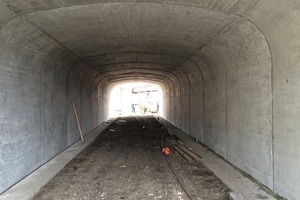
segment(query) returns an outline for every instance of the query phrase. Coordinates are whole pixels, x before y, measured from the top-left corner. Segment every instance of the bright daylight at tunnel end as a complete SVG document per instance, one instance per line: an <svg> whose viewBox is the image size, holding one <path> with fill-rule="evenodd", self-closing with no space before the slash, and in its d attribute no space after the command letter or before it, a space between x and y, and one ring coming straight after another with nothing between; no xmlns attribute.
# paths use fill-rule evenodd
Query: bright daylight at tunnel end
<svg viewBox="0 0 300 200"><path fill-rule="evenodd" d="M111 0L0 0L0 182L0 200L10 188L77 142L89 136L91 132L112 119L121 119L125 116L155 119L170 132L176 129L176 135L183 132L200 146L214 152L218 157L263 187L276 198L298 200L300 196L300 80L300 2L296 0L198 0ZM202 156L203 165L209 165ZM181 198L189 199L188 193ZM257 195L257 199L264 197Z"/></svg>

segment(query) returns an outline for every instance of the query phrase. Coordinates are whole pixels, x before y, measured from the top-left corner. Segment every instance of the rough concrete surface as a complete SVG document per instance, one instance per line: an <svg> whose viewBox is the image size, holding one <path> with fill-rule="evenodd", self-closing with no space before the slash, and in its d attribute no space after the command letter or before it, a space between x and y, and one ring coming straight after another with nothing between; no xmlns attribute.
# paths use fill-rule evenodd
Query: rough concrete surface
<svg viewBox="0 0 300 200"><path fill-rule="evenodd" d="M84 149L103 131L115 120L111 119L112 120L107 121L99 126L88 134L88 135L84 137L84 144L80 140L61 153L55 157L38 169L31 174L26 177L8 190L0 195L0 200L31 200L36 193L38 193L41 188L45 185L69 162L78 154Z"/></svg>
<svg viewBox="0 0 300 200"><path fill-rule="evenodd" d="M299 143L300 93L299 70L300 28L300 2L296 0L268 0L263 1L235 0L111 0L76 0L72 1L66 0L0 0L0 151L0 192L4 191L79 139L73 112L70 108L72 102L76 103L84 131L88 132L107 119L110 86L120 82L139 80L159 83L164 86L164 117L169 121L208 146L232 164L244 171L266 186L275 193L292 200L298 199L300 195L300 147Z"/></svg>

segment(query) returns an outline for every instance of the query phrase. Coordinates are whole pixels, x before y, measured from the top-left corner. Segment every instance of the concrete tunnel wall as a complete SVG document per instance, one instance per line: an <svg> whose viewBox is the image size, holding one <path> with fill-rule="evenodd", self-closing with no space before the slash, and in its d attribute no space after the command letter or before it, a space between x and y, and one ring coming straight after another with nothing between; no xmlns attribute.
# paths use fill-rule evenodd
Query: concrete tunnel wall
<svg viewBox="0 0 300 200"><path fill-rule="evenodd" d="M79 139L78 130L75 123L75 119L71 105L71 102L76 102L77 108L81 118L85 118L90 120L85 120L81 119L83 131L86 133L98 124L91 116L85 116L91 114L92 101L90 93L94 92L89 85L89 79L84 77L94 73L86 66L81 66L77 67L77 63L78 58L63 48L44 34L20 18L16 18L2 27L1 34L1 97L1 146L0 185L1 191L3 191L24 177L59 153Z"/></svg>
<svg viewBox="0 0 300 200"><path fill-rule="evenodd" d="M244 0L221 1L217 0L203 1L153 1L149 0L111 3L102 1L43 1L37 2L13 0L8 3L0 0L0 125L1 129L0 142L0 192L4 191L79 139L71 103L75 101L85 134L107 119L107 96L110 85L119 81L144 80L158 82L164 86L165 96L165 118L202 142L231 163L244 171L269 188L275 193L292 200L296 200L300 195L300 139L299 130L300 106L299 97L300 57L298 53L300 48L300 3L295 0L248 1ZM126 24L126 13L134 12L140 18L132 23ZM104 13L109 23L105 24L97 13ZM116 37L120 33L131 35L131 39ZM103 35L107 37L97 39L95 35ZM72 24L72 20L78 22L78 26ZM103 27L97 27L97 20ZM129 28L135 25L140 28Z"/></svg>

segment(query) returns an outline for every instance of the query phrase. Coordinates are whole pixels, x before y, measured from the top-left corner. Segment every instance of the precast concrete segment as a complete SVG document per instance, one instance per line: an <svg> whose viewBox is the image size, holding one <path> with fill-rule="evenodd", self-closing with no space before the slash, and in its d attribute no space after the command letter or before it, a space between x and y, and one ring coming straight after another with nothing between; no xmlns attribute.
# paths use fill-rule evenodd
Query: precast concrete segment
<svg viewBox="0 0 300 200"><path fill-rule="evenodd" d="M160 54L164 48L168 52L179 51L180 56L184 52L206 43L212 39L217 33L225 28L235 17L229 13L217 12L205 9L165 4L154 3L150 4L146 3L111 3L87 5L77 6L32 13L23 15L29 21L48 33L62 43L70 47L76 47L73 50L83 50L85 44L94 50L99 47L104 50L102 52L112 51L117 52L112 48L141 48L146 50L143 52L150 52L145 48L152 43L150 51L160 47ZM75 26L77 31L70 35L67 30L74 30ZM115 47L110 45L110 40L116 40ZM171 49L171 47L176 47L176 45L181 45L181 49ZM124 42L131 44L123 46ZM97 45L104 43L103 47ZM186 35L187 31L189 34L188 39ZM174 30L168 27L176 27ZM86 34L80 34L83 30ZM62 22L57 19L64 19ZM105 48L107 43L109 48ZM83 56L87 54L81 52ZM51 18L48 16L56 16ZM78 47L72 45L79 45Z"/></svg>
<svg viewBox="0 0 300 200"><path fill-rule="evenodd" d="M49 10L60 8L73 7L73 6L90 5L110 3L118 3L122 2L129 3L150 3L167 4L192 7L203 8L210 10L221 11L221 12L242 13L248 11L254 8L257 3L257 1L237 0L232 1L222 0L201 1L187 0L143 0L117 0L113 1L101 0L87 0L83 2L80 0L69 1L65 1L55 0L50 2L46 0L44 0L37 2L33 0L24 1L20 0L11 0L7 3L5 0L1 0L0 2L10 8L16 12L20 14L24 14L33 12Z"/></svg>
<svg viewBox="0 0 300 200"><path fill-rule="evenodd" d="M102 68L104 66L120 64L129 63L154 63L159 65L178 66L182 63L188 58L184 57L180 57L179 55L173 56L175 55L165 54L155 54L143 52L125 52L121 53L105 54L94 57L83 58L86 60L93 66L98 68Z"/></svg>
<svg viewBox="0 0 300 200"><path fill-rule="evenodd" d="M117 63L109 64L104 66L100 66L96 65L96 67L92 67L99 72L99 74L105 73L110 71L119 70L123 70L121 69L127 70L127 71L131 69L133 72L135 68L136 69L142 70L141 69L156 71L160 71L166 73L171 73L177 69L179 67L177 66L172 65L157 63L155 61L153 62L144 62L138 61L136 62L130 61L128 62L121 63Z"/></svg>
<svg viewBox="0 0 300 200"><path fill-rule="evenodd" d="M66 78L71 66L79 59L71 53L67 51L63 48L59 47L59 49L53 49L47 56L42 65L41 70L41 130L41 159L43 163L54 157L57 153L62 151L66 148L67 144L67 120L66 115L67 107L71 105L66 104L66 93L67 87L66 82Z"/></svg>
<svg viewBox="0 0 300 200"><path fill-rule="evenodd" d="M184 85L184 89L188 91L188 96L183 97L182 99L183 103L181 104L187 106L184 109L188 111L186 114L185 118L187 118L189 122L185 122L189 129L185 129L185 131L189 133L192 136L199 139L201 141L203 141L204 133L203 119L204 105L203 99L204 91L204 83L202 69L197 66L188 60L184 62L181 66L182 69L186 71L186 74L188 74L188 79L189 83Z"/></svg>
<svg viewBox="0 0 300 200"><path fill-rule="evenodd" d="M1 28L12 19L16 17L17 15L17 14L10 10L10 9L3 5L1 5L0 8L0 28Z"/></svg>
<svg viewBox="0 0 300 200"><path fill-rule="evenodd" d="M300 126L298 122L300 117L299 90L300 86L299 77L300 72L299 69L300 58L299 54L300 38L300 30L297 28L300 24L299 1L273 1L269 2L259 2L260 9L249 13L248 17L257 24L264 33L268 41L272 56L273 104L273 138L274 172L274 191L289 199L298 199L300 195L299 184L300 186L300 172L299 168L300 164L300 144L299 146L300 137L299 132ZM257 18L264 13L263 21ZM271 13L268 8L273 8Z"/></svg>
<svg viewBox="0 0 300 200"><path fill-rule="evenodd" d="M225 158L226 158L226 141L227 137L226 130L226 84L225 64L222 59L218 52L211 47L207 46L200 51L191 58L194 64L201 68L203 73L204 85L203 89L204 91L203 98L204 104L204 115L203 113L204 119L203 120L205 131L204 129L205 134L204 135L203 142L217 153Z"/></svg>
<svg viewBox="0 0 300 200"><path fill-rule="evenodd" d="M89 77L93 77L97 74L95 70L88 65L81 63L75 63L69 71L69 73L66 79L67 85L67 92L66 90L67 98L67 115L67 125L68 145L72 144L74 140L78 139L79 132L75 123L74 124L75 118L71 105L73 102L77 107L78 111L83 128L83 132L86 133L91 129L104 121L98 123L98 114L95 109L91 109L97 106L98 99L96 87L92 82L93 79ZM91 120L85 120L89 118Z"/></svg>
<svg viewBox="0 0 300 200"><path fill-rule="evenodd" d="M0 47L0 109L1 107L0 122L1 131L0 138L0 193L9 187L36 168L41 165L41 134L40 130L41 116L41 103L40 66L51 49L57 47L57 44L46 37L42 33L20 18L17 18L1 28Z"/></svg>
<svg viewBox="0 0 300 200"><path fill-rule="evenodd" d="M174 79L174 80L178 79L178 78L175 73L169 71L165 71L161 69L156 69L153 67L155 69L150 68L138 68L138 66L135 67L135 65L130 68L126 68L114 69L113 67L109 70L104 71L98 75L97 79L101 78L99 77L104 78L111 77L120 75L121 76L124 74L146 74L153 77L158 76L166 77L166 79Z"/></svg>
<svg viewBox="0 0 300 200"><path fill-rule="evenodd" d="M30 173L74 142L78 140L76 136L66 142L67 138L66 115L67 107L71 105L66 104L66 77L70 68L77 58L42 32L22 19L17 17L1 28L1 56L0 60L1 88L1 141L0 145L1 151L0 158L1 162L0 169L1 178L0 185L0 191L2 192ZM77 135L74 131L71 135Z"/></svg>
<svg viewBox="0 0 300 200"><path fill-rule="evenodd" d="M94 67L103 63L109 63L102 70L114 63L136 61L150 61L153 54L153 63L172 65L184 69L189 80L185 79L186 75L175 69L183 85L174 84L175 92L166 98L170 104L168 119L197 137L221 155L266 185L276 193L293 200L300 196L298 188L299 180L300 153L298 144L299 98L299 71L297 65L300 59L298 55L299 47L300 4L298 0L273 1L223 0L196 1L192 0L154 0L108 1L104 0L70 1L61 0L47 1L0 0L1 52L1 104L2 122L4 132L17 138L16 127L25 126L22 136L37 139L42 129L51 132L51 128L42 128L38 125L41 119L42 103L38 98L47 98L44 106L49 108L54 105L56 92L61 93L64 87L58 88L62 78L58 75L49 78L58 79L59 84L49 80L44 88L53 87L50 95L39 92L41 84L40 80L44 80L39 72L44 59L56 49L58 55L64 45L86 60L84 68L89 68L89 58L107 55L120 55L120 57L107 62L90 60ZM94 106L100 104L92 98L97 92L86 91L85 84L92 85L88 79L95 76L90 74L82 77L84 82L76 84L78 98L84 95L84 107L89 110L87 115L96 118L103 119L92 114L92 107L88 108L89 102ZM70 63L66 57L57 57L54 65L70 68ZM16 179L12 178L9 182L22 178L22 174L28 173L33 167L24 166ZM203 103L203 113L198 114L191 109ZM5 140L5 150L10 145L15 146L18 140ZM14 159L0 159L13 166ZM55 111L57 107L53 108L53 116L64 116ZM199 80L203 78L203 91L197 92L201 89ZM180 95L181 88L184 92L189 91L189 95ZM196 65L204 76L200 78L200 71L195 73ZM177 56L185 59L180 65L181 59L170 59ZM203 123L203 131L196 131ZM163 70L174 70L160 65ZM65 128L54 119L53 123ZM12 155L18 154L15 150L11 149ZM55 135L61 135L54 128ZM60 103L61 108L66 106ZM194 118L197 122L191 123ZM261 156L254 157L255 153ZM87 123L86 127L92 126Z"/></svg>
<svg viewBox="0 0 300 200"><path fill-rule="evenodd" d="M21 181L5 192L0 195L0 200L31 200L35 194L65 166L71 160L84 149L115 120L116 119L112 118L111 119L100 125L85 136L85 141L84 145L81 141L75 143L67 149L52 159L44 165L25 178Z"/></svg>
<svg viewBox="0 0 300 200"><path fill-rule="evenodd" d="M226 125L227 129L226 152L227 159L246 172L250 174L258 180L270 188L273 188L273 173L272 138L272 86L271 71L272 65L271 60L271 56L268 45L265 40L259 29L247 20L239 19L232 24L210 44L214 49L218 49L219 54L224 62L226 73Z"/></svg>

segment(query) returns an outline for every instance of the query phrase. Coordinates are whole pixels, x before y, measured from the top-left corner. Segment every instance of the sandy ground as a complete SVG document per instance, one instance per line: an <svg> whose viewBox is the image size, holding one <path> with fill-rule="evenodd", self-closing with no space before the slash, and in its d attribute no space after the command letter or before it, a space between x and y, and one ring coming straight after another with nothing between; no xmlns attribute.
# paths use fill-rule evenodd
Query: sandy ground
<svg viewBox="0 0 300 200"><path fill-rule="evenodd" d="M187 200L191 199L204 200L224 200L228 199L229 188L200 162L194 163L189 163L174 151L168 157L161 153L161 136L165 132L165 128L152 117L131 117L129 118L120 118L105 131L89 146L64 167L33 199L62 200L104 199L115 200L119 199L140 200L156 199L173 200ZM167 133L164 138L170 138Z"/></svg>

